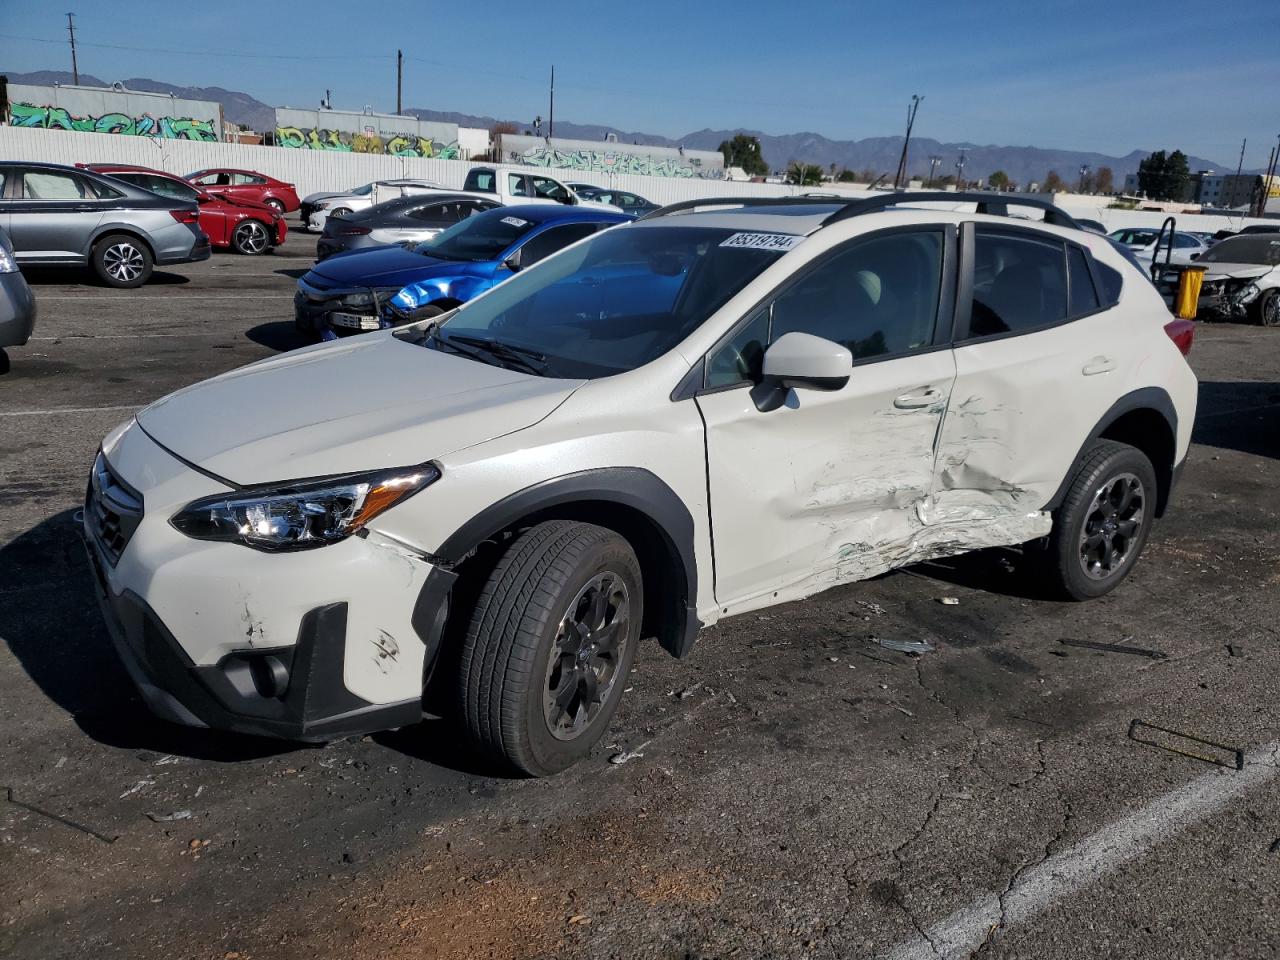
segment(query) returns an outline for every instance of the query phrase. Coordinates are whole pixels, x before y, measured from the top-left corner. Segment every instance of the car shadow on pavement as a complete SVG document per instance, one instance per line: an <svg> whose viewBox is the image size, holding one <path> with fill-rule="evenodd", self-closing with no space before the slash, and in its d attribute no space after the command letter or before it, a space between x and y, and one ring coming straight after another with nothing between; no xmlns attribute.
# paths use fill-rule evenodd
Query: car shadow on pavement
<svg viewBox="0 0 1280 960"><path fill-rule="evenodd" d="M35 286L72 284L93 287L108 291L115 289L100 281L96 275L86 268L24 267L22 271L24 277L30 285ZM185 275L155 270L142 287L153 286L180 285L190 283L191 279ZM122 290L123 294L131 290Z"/></svg>
<svg viewBox="0 0 1280 960"><path fill-rule="evenodd" d="M1200 381L1199 398L1193 438L1196 443L1280 460L1280 383L1268 381Z"/></svg>
<svg viewBox="0 0 1280 960"><path fill-rule="evenodd" d="M287 269L281 269L273 270L274 274L286 277L292 279L299 279L309 272L309 268L295 269L291 268Z"/></svg>
<svg viewBox="0 0 1280 960"><path fill-rule="evenodd" d="M1035 544L1021 548L992 548L916 564L898 572L998 595L1039 601L1056 599L1045 592L1042 580L1033 575L1023 550L1039 549Z"/></svg>
<svg viewBox="0 0 1280 960"><path fill-rule="evenodd" d="M75 511L68 510L49 518L0 547L0 637L44 695L70 714L82 731L94 740L112 747L148 750L205 760L234 761L260 758L299 749L298 744L189 728L164 722L150 714L117 657L99 610L87 558L73 518Z"/></svg>
<svg viewBox="0 0 1280 960"><path fill-rule="evenodd" d="M318 341L299 332L291 321L275 321L261 324L246 331L246 337L255 343L273 350L284 352L313 344Z"/></svg>
<svg viewBox="0 0 1280 960"><path fill-rule="evenodd" d="M450 719L434 718L412 726L373 734L372 739L381 746L410 758L423 761L437 767L472 776L503 779L513 778L513 772L483 757L473 744L469 743L456 723Z"/></svg>

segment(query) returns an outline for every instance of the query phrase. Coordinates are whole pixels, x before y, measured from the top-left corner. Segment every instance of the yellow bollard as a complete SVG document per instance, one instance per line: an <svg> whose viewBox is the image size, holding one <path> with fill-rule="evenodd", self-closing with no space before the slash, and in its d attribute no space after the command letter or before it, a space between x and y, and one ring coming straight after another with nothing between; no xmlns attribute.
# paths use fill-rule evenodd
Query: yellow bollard
<svg viewBox="0 0 1280 960"><path fill-rule="evenodd" d="M1200 266L1188 266L1182 270L1179 280L1175 303L1175 314L1178 318L1192 320L1196 317L1200 292L1204 275L1207 268Z"/></svg>

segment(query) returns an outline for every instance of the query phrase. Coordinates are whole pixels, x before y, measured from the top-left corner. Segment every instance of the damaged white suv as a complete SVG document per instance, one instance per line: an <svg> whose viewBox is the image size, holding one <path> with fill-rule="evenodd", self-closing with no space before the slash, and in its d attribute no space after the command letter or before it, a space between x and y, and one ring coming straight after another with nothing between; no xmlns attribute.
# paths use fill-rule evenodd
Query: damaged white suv
<svg viewBox="0 0 1280 960"><path fill-rule="evenodd" d="M159 400L107 436L92 471L83 524L109 627L129 671L156 714L182 723L311 740L413 724L428 712L454 715L479 749L532 776L560 771L590 751L616 711L642 637L684 657L704 625L919 561L996 545L1019 545L1058 593L1081 600L1108 592L1129 572L1168 499L1189 445L1197 385L1163 326L1172 319L1154 286L1102 237L1082 231L1047 203L1044 222L1009 219L995 198L950 193L852 200L726 200L673 205L632 224L595 234L450 313L371 336L301 350L240 369Z"/></svg>

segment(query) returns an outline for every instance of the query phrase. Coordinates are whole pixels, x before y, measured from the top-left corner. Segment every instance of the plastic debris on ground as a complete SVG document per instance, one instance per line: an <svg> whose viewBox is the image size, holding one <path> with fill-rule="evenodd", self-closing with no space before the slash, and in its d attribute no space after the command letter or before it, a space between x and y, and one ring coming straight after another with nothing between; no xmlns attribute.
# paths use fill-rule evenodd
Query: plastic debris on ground
<svg viewBox="0 0 1280 960"><path fill-rule="evenodd" d="M872 637L871 640L878 645L887 649L904 653L917 655L935 651L935 646L927 641L921 640L902 640L891 638Z"/></svg>

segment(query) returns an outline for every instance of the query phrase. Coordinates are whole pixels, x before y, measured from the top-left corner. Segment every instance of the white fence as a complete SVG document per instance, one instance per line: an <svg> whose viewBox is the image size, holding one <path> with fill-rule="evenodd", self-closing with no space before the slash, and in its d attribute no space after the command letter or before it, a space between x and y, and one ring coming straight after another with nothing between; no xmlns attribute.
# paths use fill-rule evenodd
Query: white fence
<svg viewBox="0 0 1280 960"><path fill-rule="evenodd" d="M460 188L470 168L485 165L475 162L305 150L268 146L200 142L0 126L0 159L45 161L59 163L118 162L149 166L180 175L206 167L222 166L256 170L294 184L300 196L323 190L343 190L377 179L408 177L430 179L452 188ZM546 172L562 180L593 183L632 191L662 205L683 200L727 196L781 196L799 194L810 188L716 180L617 175L552 168ZM1109 209L1107 198L1068 196L1057 200L1069 214L1099 220L1110 229L1129 226L1159 226L1167 216L1163 213ZM1269 222L1247 218L1180 214L1177 218L1179 230L1237 230L1246 223ZM825 184L820 190L855 197L868 195L866 191Z"/></svg>

